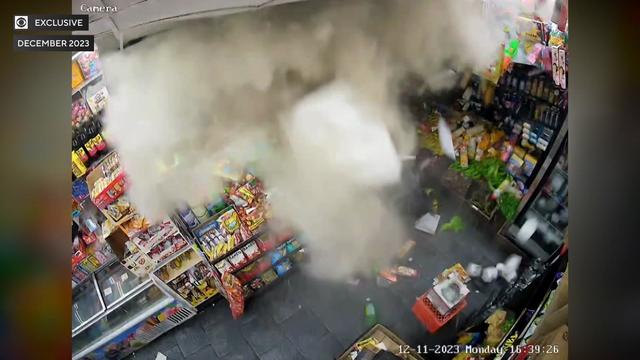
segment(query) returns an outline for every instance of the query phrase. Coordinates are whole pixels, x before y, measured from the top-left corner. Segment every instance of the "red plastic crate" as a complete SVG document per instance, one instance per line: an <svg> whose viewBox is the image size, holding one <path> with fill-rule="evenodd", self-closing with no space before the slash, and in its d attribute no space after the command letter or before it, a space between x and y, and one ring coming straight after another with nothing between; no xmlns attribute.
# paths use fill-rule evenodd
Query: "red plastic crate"
<svg viewBox="0 0 640 360"><path fill-rule="evenodd" d="M460 313L467 305L466 299L462 300L445 315L440 314L433 304L430 302L425 293L415 300L417 301L412 308L412 311L417 318L426 328L430 333L434 333L454 317Z"/></svg>

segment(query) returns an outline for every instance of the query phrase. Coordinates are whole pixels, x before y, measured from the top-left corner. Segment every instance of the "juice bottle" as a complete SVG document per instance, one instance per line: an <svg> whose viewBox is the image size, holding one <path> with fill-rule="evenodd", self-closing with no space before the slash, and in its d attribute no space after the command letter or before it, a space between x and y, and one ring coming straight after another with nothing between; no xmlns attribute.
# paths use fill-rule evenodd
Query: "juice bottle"
<svg viewBox="0 0 640 360"><path fill-rule="evenodd" d="M365 313L365 318L367 325L367 326L371 327L377 323L377 319L376 314L375 307L370 298L366 298Z"/></svg>

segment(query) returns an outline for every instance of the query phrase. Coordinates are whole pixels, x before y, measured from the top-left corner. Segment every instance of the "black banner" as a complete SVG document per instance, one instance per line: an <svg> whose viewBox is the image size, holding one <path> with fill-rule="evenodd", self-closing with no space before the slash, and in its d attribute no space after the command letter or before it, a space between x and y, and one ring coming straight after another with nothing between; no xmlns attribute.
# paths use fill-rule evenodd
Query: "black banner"
<svg viewBox="0 0 640 360"><path fill-rule="evenodd" d="M91 35L14 35L13 40L13 46L15 51L94 51L94 37Z"/></svg>
<svg viewBox="0 0 640 360"><path fill-rule="evenodd" d="M18 15L14 16L14 30L42 30L75 31L84 31L89 30L89 15L83 14L85 15Z"/></svg>

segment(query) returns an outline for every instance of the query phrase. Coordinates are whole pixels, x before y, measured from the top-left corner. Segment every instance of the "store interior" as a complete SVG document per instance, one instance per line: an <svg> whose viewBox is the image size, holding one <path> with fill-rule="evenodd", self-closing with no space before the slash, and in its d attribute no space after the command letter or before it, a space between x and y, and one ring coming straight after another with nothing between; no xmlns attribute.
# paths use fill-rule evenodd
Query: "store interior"
<svg viewBox="0 0 640 360"><path fill-rule="evenodd" d="M567 276L568 228L568 31L566 3L554 0L552 10L510 9L496 18L517 18L504 27L495 56L481 68L471 68L474 60L436 70L438 77L405 76L390 108L370 103L371 99L386 101L390 95L371 82L370 98L356 99L352 88L339 84L302 88L275 83L251 100L228 106L229 94L175 97L186 88L203 93L210 86L224 90L224 85L198 81L190 71L159 76L160 66L182 67L193 64L166 50L208 27L207 23L188 24L135 39L113 50L109 41L97 41L96 51L76 53L72 58L72 343L73 359L527 359L512 346L547 345L549 359L566 359L566 340L558 342L567 325L539 326L558 301ZM275 125L242 124L242 115L253 117L258 110L294 118L289 129L271 139ZM244 34L242 26L257 30L249 13L211 25L217 31ZM315 21L344 12L383 9L369 4L345 8L313 4L324 11ZM224 120L194 120L210 109L201 104L212 99L222 117L238 115L238 126ZM304 16L306 3L275 6L267 16ZM249 77L270 69L241 57ZM367 64L360 73L342 78L357 84L373 76ZM245 88L221 76L232 97ZM496 19L495 8L484 6L478 16ZM361 112L384 119L372 125L359 118ZM477 354L482 348L503 349L500 353ZM323 117L338 118L349 126L324 121ZM457 14L462 10L450 5L444 15ZM450 56L465 57L465 49L456 49ZM315 126L308 127L298 119L307 117ZM160 87L176 83L164 96Z"/></svg>

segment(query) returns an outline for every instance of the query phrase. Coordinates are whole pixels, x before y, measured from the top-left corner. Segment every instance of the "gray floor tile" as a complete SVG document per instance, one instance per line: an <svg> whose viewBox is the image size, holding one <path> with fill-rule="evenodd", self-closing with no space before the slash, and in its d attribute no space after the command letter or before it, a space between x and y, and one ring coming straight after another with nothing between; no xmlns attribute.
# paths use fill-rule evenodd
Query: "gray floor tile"
<svg viewBox="0 0 640 360"><path fill-rule="evenodd" d="M219 358L212 347L210 345L206 345L196 352L192 354L189 356L185 357L185 360L218 360Z"/></svg>
<svg viewBox="0 0 640 360"><path fill-rule="evenodd" d="M270 314L265 314L261 316L257 316L252 320L241 325L242 334L256 354L261 355L272 349L285 340L285 338L279 327L271 317Z"/></svg>
<svg viewBox="0 0 640 360"><path fill-rule="evenodd" d="M182 353L185 357L195 353L209 343L206 335L200 324L194 320L193 318L180 326L180 331L175 332L175 339Z"/></svg>
<svg viewBox="0 0 640 360"><path fill-rule="evenodd" d="M219 323L215 326L213 326L206 331L209 344L210 344L218 356L218 357L222 359L234 352L239 352L245 348L252 352L250 347L244 338L240 329L240 323L226 322L224 323Z"/></svg>
<svg viewBox="0 0 640 360"><path fill-rule="evenodd" d="M304 309L299 311L293 316L282 323L283 330L289 340L305 355L305 349L311 346L315 342L319 341L328 331L319 318L308 310Z"/></svg>
<svg viewBox="0 0 640 360"><path fill-rule="evenodd" d="M338 356L344 351L346 347L341 344L333 334L327 333L320 339L308 345L302 352L306 359L311 360L329 360L334 359Z"/></svg>
<svg viewBox="0 0 640 360"><path fill-rule="evenodd" d="M259 356L260 360L302 360L304 359L303 355L299 353L295 346L289 341L285 339L284 341L265 353Z"/></svg>

